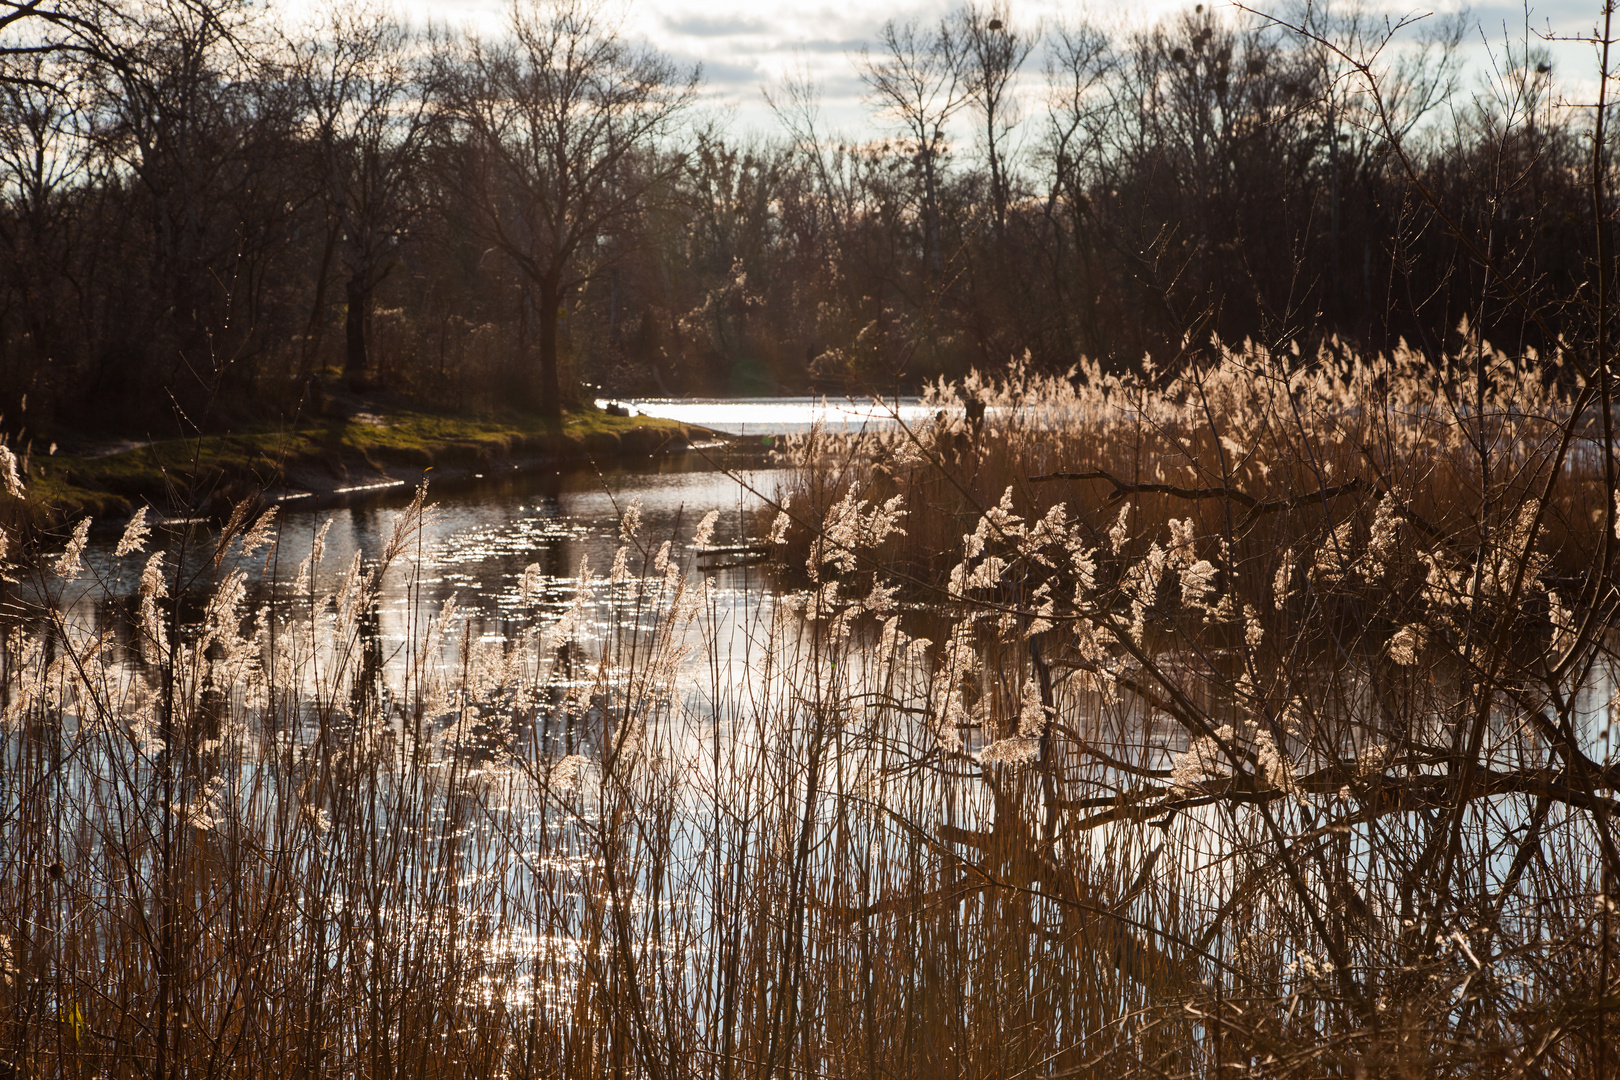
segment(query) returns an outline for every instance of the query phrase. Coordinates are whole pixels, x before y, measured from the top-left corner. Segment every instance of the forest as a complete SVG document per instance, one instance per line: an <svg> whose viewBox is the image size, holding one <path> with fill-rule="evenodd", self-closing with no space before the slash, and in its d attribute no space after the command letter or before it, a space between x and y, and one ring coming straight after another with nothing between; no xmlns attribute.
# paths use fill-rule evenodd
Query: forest
<svg viewBox="0 0 1620 1080"><path fill-rule="evenodd" d="M937 24L891 21L868 51L848 57L865 85L871 125L855 136L828 130L808 80L766 87L779 130L746 140L702 120L703 76L619 35L584 4L520 6L490 39L403 24L384 8L341 5L291 30L276 9L239 0L5 0L0 20L0 412L12 438L54 441L84 430L147 436L249 427L319 415L346 388L462 412L510 404L551 415L591 396L897 391L1019 359L1056 374L1091 358L1113 372L1215 357L1220 344L1388 351L1405 343L1438 363L1466 321L1499 347L1549 349L1584 317L1599 237L1589 185L1591 109L1576 108L1536 38L1500 45L1485 76L1462 65L1466 19L1434 16L1398 24L1351 6L1258 14L1193 6L1147 29L1025 24L1005 6L965 6Z"/></svg>

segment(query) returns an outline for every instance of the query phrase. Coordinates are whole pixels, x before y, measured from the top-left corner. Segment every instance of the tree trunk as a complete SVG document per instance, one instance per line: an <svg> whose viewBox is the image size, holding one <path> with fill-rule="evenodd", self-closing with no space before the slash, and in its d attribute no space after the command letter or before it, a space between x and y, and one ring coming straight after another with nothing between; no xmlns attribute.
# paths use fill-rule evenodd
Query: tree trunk
<svg viewBox="0 0 1620 1080"><path fill-rule="evenodd" d="M938 192L933 148L925 140L923 144L922 157L924 180L925 256L937 282L943 275L942 239L941 234Z"/></svg>
<svg viewBox="0 0 1620 1080"><path fill-rule="evenodd" d="M366 317L369 299L362 272L357 271L351 275L347 283L346 344L344 371L345 382L354 388L363 380L367 366Z"/></svg>
<svg viewBox="0 0 1620 1080"><path fill-rule="evenodd" d="M547 419L560 419L562 414L558 354L558 334L559 310L562 298L558 275L551 273L541 279L538 318L539 342L538 402L541 415Z"/></svg>
<svg viewBox="0 0 1620 1080"><path fill-rule="evenodd" d="M994 221L998 236L1005 232L1007 197L1007 186L997 142L996 121L996 102L988 97L985 102L987 151Z"/></svg>
<svg viewBox="0 0 1620 1080"><path fill-rule="evenodd" d="M335 221L328 230L319 270L316 278L314 299L305 331L300 361L299 378L302 383L309 375L319 351L327 316L326 303L328 284L334 254L341 231L341 225Z"/></svg>

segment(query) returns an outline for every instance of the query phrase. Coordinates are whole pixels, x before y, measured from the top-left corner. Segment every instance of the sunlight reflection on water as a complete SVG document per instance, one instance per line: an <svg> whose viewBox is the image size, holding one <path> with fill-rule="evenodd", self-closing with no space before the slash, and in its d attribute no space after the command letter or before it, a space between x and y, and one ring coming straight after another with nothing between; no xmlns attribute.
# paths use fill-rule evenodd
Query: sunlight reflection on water
<svg viewBox="0 0 1620 1080"><path fill-rule="evenodd" d="M530 475L429 495L430 514L418 538L383 577L378 606L380 640L389 655L452 597L471 635L484 641L505 640L520 625L519 583L528 565L539 564L538 597L532 608L544 622L556 617L574 600L582 559L597 578L608 574L620 543L619 521L622 511L639 500L642 522L630 560L635 571L668 539L678 560L696 574L696 561L689 547L699 521L711 510L719 512L712 543L723 546L753 539L755 510L776 491L777 475L768 468L729 473L701 467L702 460L672 461L657 471ZM290 597L290 586L324 522L330 521L314 594L331 593L358 553L369 568L384 548L408 502L408 492L333 510L281 509L278 548L269 564L263 552L239 564L249 575L249 597L254 606L268 601L282 615L307 606L308 597ZM70 616L98 625L111 613L98 607L105 596L134 598L145 556L114 557L115 534L93 541L84 558L92 571L62 598ZM742 567L703 571L714 580L716 605L724 612L755 609L765 594L765 579L758 569ZM199 595L224 573L211 567L212 542L194 532L188 566L195 565ZM176 552L182 535L158 530L151 541Z"/></svg>
<svg viewBox="0 0 1620 1080"><path fill-rule="evenodd" d="M735 435L801 434L817 426L832 432L889 429L899 420L911 428L930 419L936 410L911 396L886 401L800 397L794 398L724 399L616 399L635 413L677 421ZM605 398L597 403L604 407L609 403Z"/></svg>

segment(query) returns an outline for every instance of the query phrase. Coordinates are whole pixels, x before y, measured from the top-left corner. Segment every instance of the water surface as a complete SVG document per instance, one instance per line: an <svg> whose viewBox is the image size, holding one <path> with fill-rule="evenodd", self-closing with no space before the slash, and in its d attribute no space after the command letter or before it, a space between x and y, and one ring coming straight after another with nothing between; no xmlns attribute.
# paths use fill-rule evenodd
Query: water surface
<svg viewBox="0 0 1620 1080"><path fill-rule="evenodd" d="M638 414L665 418L738 436L803 434L817 427L830 432L881 431L903 424L913 428L932 419L938 409L924 405L918 398L873 399L806 397L742 399L613 399ZM601 399L597 405L606 407L609 399Z"/></svg>
<svg viewBox="0 0 1620 1080"><path fill-rule="evenodd" d="M724 557L699 559L691 544L702 518L716 511L711 547L746 543L758 533L756 514L763 498L774 494L777 477L771 469L722 472L696 454L652 462L648 467L600 473L521 474L428 496L429 511L402 556L384 573L379 592L377 630L386 655L394 656L423 618L452 600L461 624L484 641L504 640L527 618L554 619L575 600L582 566L598 579L609 573L622 542L621 519L633 505L642 522L630 546L630 567L639 572L667 540L678 563L712 580L715 606L722 613L754 611L766 593L762 572ZM147 550L162 545L174 555L189 546L185 564L197 597L234 568L248 573L250 601L269 604L285 615L307 608L310 598L332 593L359 553L363 566L373 569L410 503L409 494L399 490L337 510L280 509L278 546L243 559L234 545L222 567L215 569L209 526L182 522L155 529ZM100 628L117 616L107 598L134 598L146 555L114 556L116 533L95 539L84 556L91 572L72 583L61 598L69 617ZM290 587L324 527L323 553L309 594L294 597ZM529 566L540 567L528 604L520 603L520 582Z"/></svg>

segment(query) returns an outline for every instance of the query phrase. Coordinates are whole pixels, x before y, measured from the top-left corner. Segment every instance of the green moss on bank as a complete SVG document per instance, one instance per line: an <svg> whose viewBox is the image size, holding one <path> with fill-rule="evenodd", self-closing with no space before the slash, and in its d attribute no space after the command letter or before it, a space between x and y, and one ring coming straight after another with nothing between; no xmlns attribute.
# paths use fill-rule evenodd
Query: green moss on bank
<svg viewBox="0 0 1620 1080"><path fill-rule="evenodd" d="M593 410L570 414L559 424L528 416L451 416L409 411L373 413L286 429L159 440L108 453L33 455L26 460L27 506L11 508L41 523L75 516L127 512L143 502L209 511L212 504L279 487L332 492L355 479L432 467L452 472L516 456L557 461L561 466L644 456L683 446L698 432L674 421L648 417L617 417Z"/></svg>

